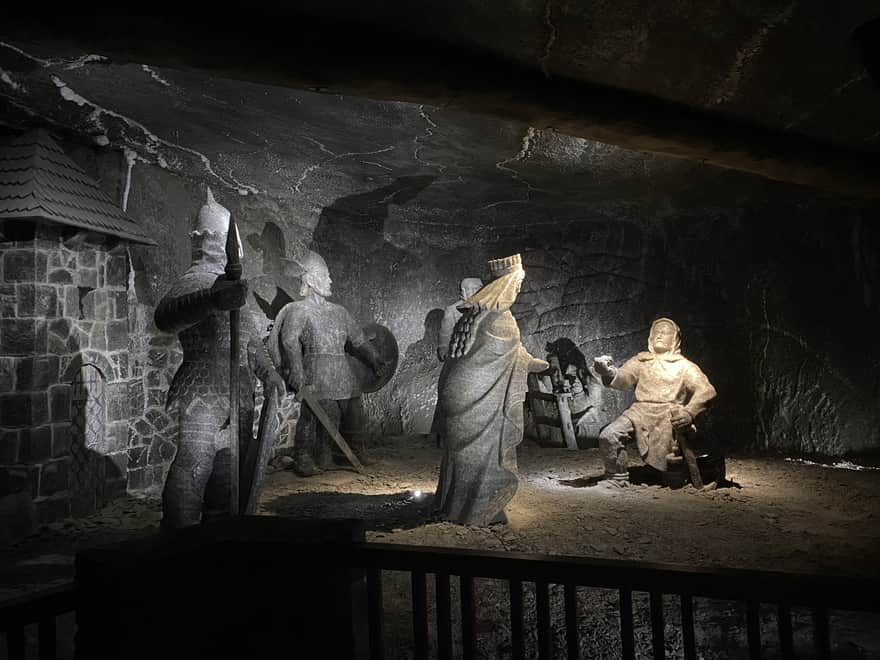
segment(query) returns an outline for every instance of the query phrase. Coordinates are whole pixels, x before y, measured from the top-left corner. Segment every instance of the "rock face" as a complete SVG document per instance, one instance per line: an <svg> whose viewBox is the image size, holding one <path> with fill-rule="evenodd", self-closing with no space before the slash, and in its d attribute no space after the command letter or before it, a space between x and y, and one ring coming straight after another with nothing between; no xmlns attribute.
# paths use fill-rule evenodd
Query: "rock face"
<svg viewBox="0 0 880 660"><path fill-rule="evenodd" d="M637 153L512 122L501 122L426 106L315 94L209 78L198 74L79 59L22 46L29 58L4 47L0 62L11 83L0 103L0 116L9 133L37 123L52 126L75 157L159 243L159 248L131 247L128 313L131 345L127 416L130 490L159 487L174 452L175 427L164 411L164 395L181 355L174 337L157 332L151 322L154 305L190 261L188 234L208 184L237 220L242 238L244 274L253 288L247 306L262 324L298 294L300 270L296 263L310 248L323 256L333 276L334 298L361 323L376 321L393 330L404 358L394 380L381 391L363 397L372 428L389 434L430 430L439 363L434 359L425 319L457 298L461 277L482 275L487 259L520 252L528 275L514 310L527 350L542 357L546 343L566 337L587 356L610 354L620 360L641 350L652 318L672 316L682 325L684 354L698 363L719 391L717 402L703 417L703 431L727 450L765 449L838 455L880 448L878 385L880 346L873 335L880 317L880 236L875 205L668 158ZM629 404L628 394L607 393L600 416L611 421Z"/></svg>

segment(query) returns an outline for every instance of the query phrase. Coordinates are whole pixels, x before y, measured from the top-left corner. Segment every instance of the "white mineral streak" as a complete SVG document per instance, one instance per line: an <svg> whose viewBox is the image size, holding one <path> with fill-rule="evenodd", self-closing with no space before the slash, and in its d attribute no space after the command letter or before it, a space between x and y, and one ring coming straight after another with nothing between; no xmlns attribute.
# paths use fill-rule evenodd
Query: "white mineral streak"
<svg viewBox="0 0 880 660"><path fill-rule="evenodd" d="M136 152L126 147L124 150L124 154L127 164L126 179L123 193L122 206L122 210L126 211L130 192L133 167L138 157Z"/></svg>
<svg viewBox="0 0 880 660"><path fill-rule="evenodd" d="M142 65L141 67L143 71L150 75L153 80L164 86L170 86L170 83L159 75L156 71L147 65Z"/></svg>
<svg viewBox="0 0 880 660"><path fill-rule="evenodd" d="M1 81L16 91L20 91L22 89L22 85L13 79L10 73L0 67L0 81Z"/></svg>

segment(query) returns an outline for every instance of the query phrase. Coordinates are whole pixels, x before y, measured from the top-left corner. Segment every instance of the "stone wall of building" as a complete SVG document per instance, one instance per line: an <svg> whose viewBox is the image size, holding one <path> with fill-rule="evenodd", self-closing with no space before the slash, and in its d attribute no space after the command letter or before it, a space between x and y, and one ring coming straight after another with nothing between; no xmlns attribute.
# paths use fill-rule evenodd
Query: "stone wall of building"
<svg viewBox="0 0 880 660"><path fill-rule="evenodd" d="M44 522L89 513L126 491L131 375L130 371L127 288L129 268L125 245L114 239L85 233L66 227L7 221L4 226L0 253L0 495L26 491L34 501L38 520Z"/></svg>

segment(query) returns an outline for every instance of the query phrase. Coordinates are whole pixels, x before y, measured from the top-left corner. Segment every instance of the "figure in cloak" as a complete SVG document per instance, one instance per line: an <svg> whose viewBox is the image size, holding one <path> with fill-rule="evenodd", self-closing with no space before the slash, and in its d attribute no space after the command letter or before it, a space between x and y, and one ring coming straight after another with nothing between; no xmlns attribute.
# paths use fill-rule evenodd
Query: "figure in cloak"
<svg viewBox="0 0 880 660"><path fill-rule="evenodd" d="M523 403L525 398L527 373L547 370L548 363L529 354L521 343L519 329L510 309L516 298L525 275L519 255L489 261L493 280L460 305L464 310L454 329L449 355L440 378L439 396L442 418L442 438L444 451L435 501L438 514L444 519L463 524L483 525L507 522L504 508L516 492L518 481L516 470L516 448L523 438Z"/></svg>
<svg viewBox="0 0 880 660"><path fill-rule="evenodd" d="M183 350L183 360L175 375L168 392L166 407L178 406L179 444L164 486L162 498L164 528L177 528L197 524L204 519L228 514L230 506L230 442L233 437L251 439L253 420L253 386L244 349L240 357L240 422L238 435L229 430L230 331L228 311L244 306L248 288L245 280L227 281L224 274L226 236L230 215L228 210L215 201L209 188L206 202L199 211L197 227L192 233L192 264L159 303L155 313L155 323L159 330L177 333ZM256 374L272 387L284 386L281 378L264 359L253 363Z"/></svg>
<svg viewBox="0 0 880 660"><path fill-rule="evenodd" d="M347 357L346 347L370 366L380 377L390 368L345 308L326 299L332 294L332 282L324 258L311 251L301 264L304 270L300 294L304 299L287 304L278 314L269 341L269 353L289 386L297 393L304 388L311 388L319 404L343 435L356 436L363 430L362 386ZM301 476L313 476L331 464L331 439L308 405L303 405L295 431L292 469Z"/></svg>
<svg viewBox="0 0 880 660"><path fill-rule="evenodd" d="M449 345L455 325L462 314L459 309L465 301L482 288L483 283L480 278L472 277L468 277L461 280L460 285L460 299L446 307L444 311L439 333L439 337L437 350L440 361L445 361L449 351Z"/></svg>
<svg viewBox="0 0 880 660"><path fill-rule="evenodd" d="M646 464L660 471L666 471L668 458L677 448L676 434L695 432L694 420L716 396L716 391L700 368L680 353L681 333L678 325L669 318L659 318L652 323L648 341L648 349L631 358L619 368L612 367L613 357L601 356L594 359L594 369L601 377L604 385L621 390L635 389L636 402L602 430L599 437L599 445L604 464L605 477L607 485L624 486L629 484L628 468L629 460L625 444L634 438L640 456Z"/></svg>

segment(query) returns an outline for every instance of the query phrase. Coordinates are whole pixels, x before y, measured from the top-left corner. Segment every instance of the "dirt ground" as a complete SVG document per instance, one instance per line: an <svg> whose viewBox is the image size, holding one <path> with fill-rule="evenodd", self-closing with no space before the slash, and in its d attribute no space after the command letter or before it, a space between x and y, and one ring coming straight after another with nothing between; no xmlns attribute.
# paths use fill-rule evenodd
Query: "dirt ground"
<svg viewBox="0 0 880 660"><path fill-rule="evenodd" d="M391 438L370 449L366 475L342 468L304 479L287 470L277 469L267 476L260 514L308 518L347 517L365 520L369 541L651 561L682 564L880 577L880 470L833 467L775 458L728 458L726 486L702 493L690 487L674 490L657 486L636 486L612 490L592 485L602 470L597 450L548 449L526 442L519 447L520 488L507 509L509 524L482 528L432 521L430 513L441 453L426 437ZM44 526L39 532L0 553L0 599L73 578L73 556L77 549L135 537L156 530L161 516L158 497L128 498L115 502L95 516ZM880 657L880 641L861 637L858 657ZM614 603L603 603L603 607L613 613Z"/></svg>

